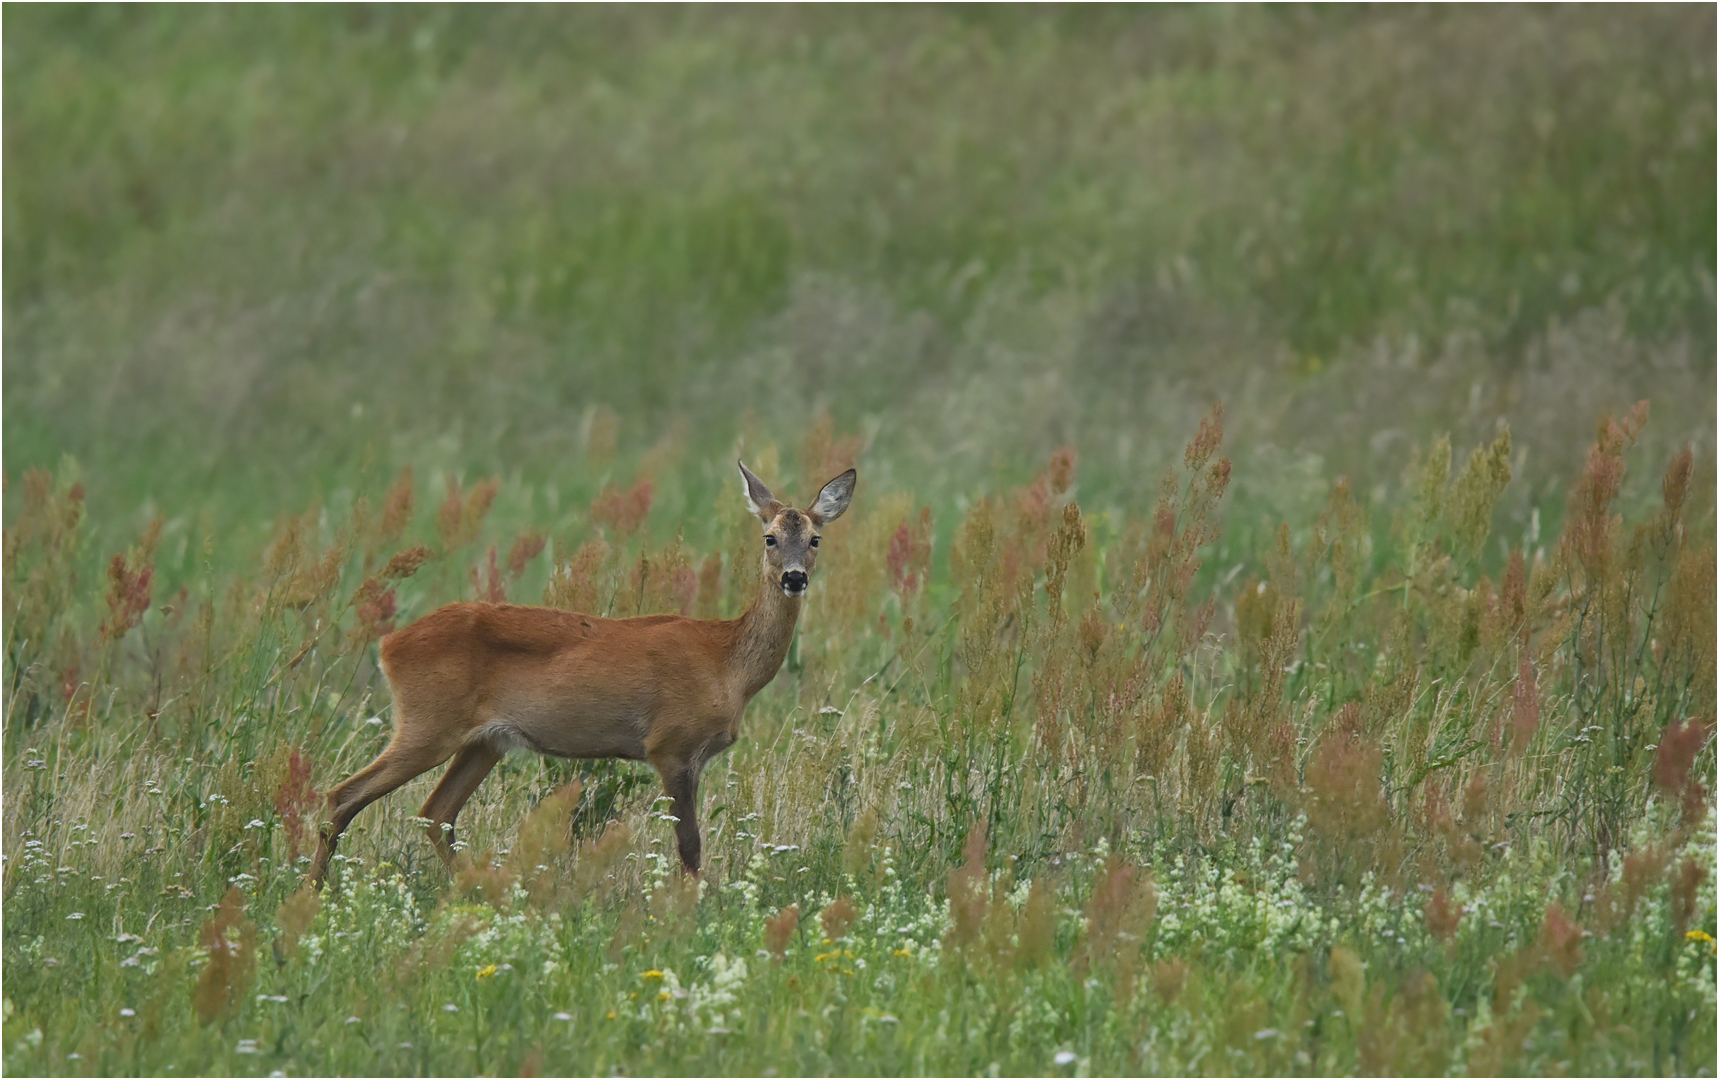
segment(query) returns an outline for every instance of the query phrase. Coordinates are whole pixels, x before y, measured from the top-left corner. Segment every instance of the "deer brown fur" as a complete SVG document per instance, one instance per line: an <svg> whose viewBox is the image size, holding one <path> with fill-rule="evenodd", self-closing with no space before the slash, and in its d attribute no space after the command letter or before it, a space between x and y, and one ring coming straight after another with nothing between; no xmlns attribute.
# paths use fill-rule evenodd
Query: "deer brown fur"
<svg viewBox="0 0 1719 1080"><path fill-rule="evenodd" d="M776 674L787 655L817 552L819 528L846 512L857 478L851 469L825 484L809 510L784 505L741 463L748 504L765 526L759 590L750 608L736 620L698 620L670 614L614 620L549 608L483 603L448 604L381 641L381 666L393 697L393 736L380 756L332 791L311 880L321 885L340 835L365 806L452 757L452 763L420 811L440 856L453 866L453 825L461 808L503 754L514 747L566 758L619 758L647 761L656 769L673 804L679 853L686 871L699 872L702 845L697 819L697 784L704 765L736 741L745 706Z"/></svg>

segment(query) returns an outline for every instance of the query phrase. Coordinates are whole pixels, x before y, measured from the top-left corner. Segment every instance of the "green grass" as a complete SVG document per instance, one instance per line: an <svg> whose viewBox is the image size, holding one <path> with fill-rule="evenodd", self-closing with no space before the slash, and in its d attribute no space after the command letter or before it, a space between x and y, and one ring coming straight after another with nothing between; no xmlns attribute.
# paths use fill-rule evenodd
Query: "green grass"
<svg viewBox="0 0 1719 1080"><path fill-rule="evenodd" d="M409 817L434 777L422 778L359 817L321 902L302 884L324 791L381 748L388 711L360 580L378 581L409 619L450 596L575 597L595 611L733 610L753 585L753 532L729 483L713 543L651 540L595 501L565 533L609 542L556 556L583 571L553 583L544 555L488 577L542 494L504 484L491 507L469 492L390 525L384 498L285 518L250 572L198 593L139 601L138 574L163 542L144 536L99 586L69 586L56 570L78 546L79 494L37 473L9 543L5 1063L10 1072L402 1072L631 1071L1041 1073L1067 1067L1103 1072L1693 1072L1714 1065L1711 720L1695 719L1713 694L1713 550L1683 513L1689 456L1668 467L1664 506L1636 522L1613 524L1609 480L1631 456L1627 423L1589 457L1564 535L1524 552L1495 584L1478 569L1508 441L1455 468L1437 445L1387 526L1336 488L1310 539L1251 554L1264 576L1201 584L1230 467L1207 426L1151 516L1088 523L1069 495L1069 458L1014 492L920 519L910 492L869 488L835 527L789 664L750 708L742 742L706 772L704 891L680 879L653 776L641 766L506 761L462 820L471 865L451 880ZM390 585L381 562L413 542L437 549L421 570ZM827 471L828 439L804 447L795 475Z"/></svg>
<svg viewBox="0 0 1719 1080"><path fill-rule="evenodd" d="M1712 1074L1715 1060L1713 395L1714 94L1712 9L152 8L6 8L3 1058L7 1074L728 1073ZM433 774L361 814L321 901L301 889L322 795L379 751L392 717L375 638L445 602L495 594L610 613L736 614L755 585L756 543L732 470L737 453L786 498L858 465L854 510L831 528L793 652L702 785L708 877L696 894L678 876L653 774L634 764L504 760L460 819L469 865L451 878L411 819ZM419 543L429 559L403 578L381 567Z"/></svg>

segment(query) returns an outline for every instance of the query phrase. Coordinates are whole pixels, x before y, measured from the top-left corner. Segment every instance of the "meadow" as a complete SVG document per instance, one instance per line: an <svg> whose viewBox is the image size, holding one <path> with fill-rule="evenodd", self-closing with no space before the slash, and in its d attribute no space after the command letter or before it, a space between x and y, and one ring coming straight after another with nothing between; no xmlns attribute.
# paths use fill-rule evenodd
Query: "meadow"
<svg viewBox="0 0 1719 1080"><path fill-rule="evenodd" d="M1714 60L1712 8L1437 9L6 8L5 35L3 994L0 1063L9 1075L607 1074L1714 1074L1715 1058ZM321 894L304 885L326 792L381 749L392 717L375 652L381 635L455 599L539 603L602 615L737 616L757 585L757 535L732 464L737 455L786 499L856 466L854 509L828 529L792 653L702 783L706 875L683 878L657 777L643 764L506 758L461 814L462 866L450 875L412 818L435 772L360 814Z"/></svg>

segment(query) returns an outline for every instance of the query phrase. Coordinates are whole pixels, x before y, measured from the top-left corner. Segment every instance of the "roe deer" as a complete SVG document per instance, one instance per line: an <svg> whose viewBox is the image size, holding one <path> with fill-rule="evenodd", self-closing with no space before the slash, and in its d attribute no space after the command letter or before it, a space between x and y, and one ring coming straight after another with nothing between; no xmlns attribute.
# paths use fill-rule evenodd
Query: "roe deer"
<svg viewBox="0 0 1719 1080"><path fill-rule="evenodd" d="M773 679L787 654L819 545L818 530L848 509L857 479L852 468L828 482L804 512L781 503L742 462L739 466L749 507L764 524L761 580L755 601L737 620L699 620L670 614L611 620L549 608L462 602L443 607L381 640L381 665L393 698L393 735L380 756L332 791L311 880L320 888L339 837L363 807L452 757L454 761L421 809L438 853L453 868L453 824L461 808L504 753L516 747L567 758L622 758L650 762L672 801L680 857L687 872L699 873L701 841L697 818L697 783L704 764L734 742L748 701Z"/></svg>

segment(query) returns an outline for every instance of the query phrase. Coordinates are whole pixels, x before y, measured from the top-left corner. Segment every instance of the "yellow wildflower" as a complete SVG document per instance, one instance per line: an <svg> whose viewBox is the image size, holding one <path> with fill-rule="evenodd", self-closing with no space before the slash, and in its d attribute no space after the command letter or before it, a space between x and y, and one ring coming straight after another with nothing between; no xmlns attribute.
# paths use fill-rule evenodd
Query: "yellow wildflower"
<svg viewBox="0 0 1719 1080"><path fill-rule="evenodd" d="M1696 930L1691 930L1686 933L1686 939L1698 942L1714 942L1716 938L1697 928Z"/></svg>
<svg viewBox="0 0 1719 1080"><path fill-rule="evenodd" d="M641 978L648 979L655 979L660 980L665 976L661 970L653 969L642 973Z"/></svg>
<svg viewBox="0 0 1719 1080"><path fill-rule="evenodd" d="M484 967L477 971L476 976L479 979L484 979L492 977L496 974L498 970L497 965L492 963Z"/></svg>

